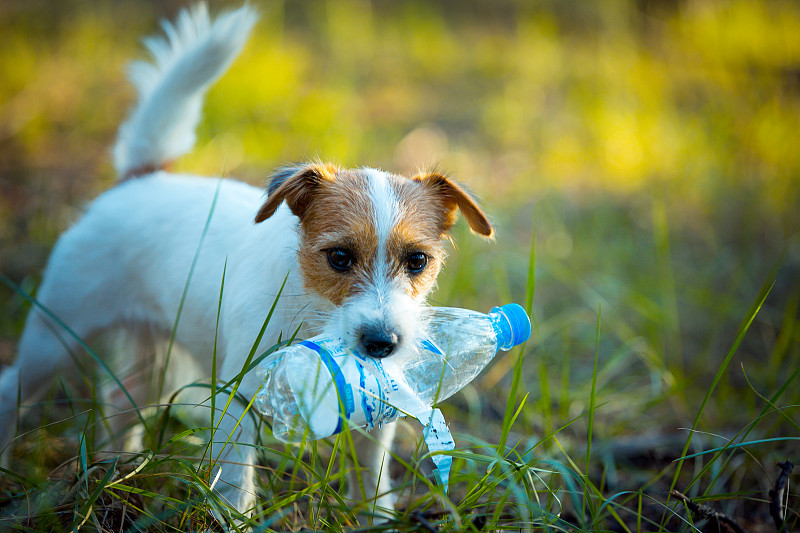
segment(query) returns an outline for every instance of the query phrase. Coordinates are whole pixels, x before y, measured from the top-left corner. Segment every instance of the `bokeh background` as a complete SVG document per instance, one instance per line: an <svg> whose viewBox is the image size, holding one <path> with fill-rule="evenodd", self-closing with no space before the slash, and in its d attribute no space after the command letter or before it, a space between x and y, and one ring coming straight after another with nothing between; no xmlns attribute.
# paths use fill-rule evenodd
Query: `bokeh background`
<svg viewBox="0 0 800 533"><path fill-rule="evenodd" d="M179 170L237 177L258 185L280 164L316 159L407 173L435 165L456 177L481 199L497 227L496 243L481 242L460 225L455 231L455 247L433 302L485 310L510 299L533 307L534 337L523 350L509 353L443 409L457 433L494 443L507 404L527 399L509 439L531 444L567 425L536 450L542 454L586 448L592 379L596 381L593 439L597 460L591 467L608 491L636 490L652 482L657 497L665 497L661 474L679 454L699 413L693 451L721 446L746 427L749 441L779 438L734 452L722 469L694 482L694 492L745 496L720 498L728 511L762 518L775 462L796 455L798 430L800 342L800 4L792 1L620 0L597 2L542 0L455 1L315 0L251 1L263 15L243 54L208 95L196 150L179 161ZM0 1L0 273L29 292L35 290L54 240L77 218L88 201L114 183L109 150L135 96L124 75L127 61L144 56L140 38L156 32L159 18L173 18L186 1ZM0 363L10 362L27 308L24 300L8 287L0 286ZM725 362L742 325L768 288L772 289L732 358ZM510 395L519 356L523 371L515 392ZM211 2L213 12L236 4Z"/></svg>

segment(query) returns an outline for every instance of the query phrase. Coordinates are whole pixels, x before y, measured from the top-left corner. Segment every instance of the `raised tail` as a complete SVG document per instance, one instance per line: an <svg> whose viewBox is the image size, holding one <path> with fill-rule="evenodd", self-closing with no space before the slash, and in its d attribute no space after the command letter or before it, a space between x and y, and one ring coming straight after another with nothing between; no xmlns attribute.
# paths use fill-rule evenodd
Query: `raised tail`
<svg viewBox="0 0 800 533"><path fill-rule="evenodd" d="M138 104L126 122L121 126L113 153L115 167L121 180L163 168L175 159L189 151L195 143L195 130L200 118L203 98L208 88L227 68L242 48L257 18L256 12L246 5L210 20L206 4L200 3L181 12L174 24L163 20L162 25L165 36L152 36L144 41L153 58L152 62L141 61L133 62L129 68L129 77L139 93Z"/></svg>

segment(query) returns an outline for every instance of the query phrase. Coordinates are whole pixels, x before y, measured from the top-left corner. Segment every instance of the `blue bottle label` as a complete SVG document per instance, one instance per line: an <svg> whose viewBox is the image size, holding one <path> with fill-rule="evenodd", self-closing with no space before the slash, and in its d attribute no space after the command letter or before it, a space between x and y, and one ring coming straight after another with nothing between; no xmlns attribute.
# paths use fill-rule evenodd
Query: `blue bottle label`
<svg viewBox="0 0 800 533"><path fill-rule="evenodd" d="M445 355L442 351L431 339L425 339L420 342L420 346L425 349L437 355Z"/></svg>
<svg viewBox="0 0 800 533"><path fill-rule="evenodd" d="M356 426L365 426L370 429L379 423L396 419L399 414L397 408L388 401L387 394L398 389L397 381L385 370L381 360L363 356L344 350L340 339L331 337L323 337L299 342L299 344L316 352L330 373L340 401L337 424L332 434L340 433L346 420Z"/></svg>

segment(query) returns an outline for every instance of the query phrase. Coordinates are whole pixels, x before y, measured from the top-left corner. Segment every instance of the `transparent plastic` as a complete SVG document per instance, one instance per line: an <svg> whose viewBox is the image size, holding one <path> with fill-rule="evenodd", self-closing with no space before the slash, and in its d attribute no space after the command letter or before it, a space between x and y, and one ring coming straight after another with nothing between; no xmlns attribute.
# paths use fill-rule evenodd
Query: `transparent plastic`
<svg viewBox="0 0 800 533"><path fill-rule="evenodd" d="M401 354L389 363L396 365L418 397L426 404L431 405L446 400L476 378L481 371L490 363L498 351L506 351L526 340L530 334L530 322L526 331L520 332L510 320L508 306L494 308L489 314L458 308L434 308L427 326L427 339L421 342L418 349ZM525 313L519 305L516 312Z"/></svg>
<svg viewBox="0 0 800 533"><path fill-rule="evenodd" d="M260 364L257 370L265 380L255 399L255 406L264 416L273 416L273 436L285 442L320 439L340 432L346 424L369 428L409 414L427 425L431 406L450 397L474 379L489 363L499 350L508 350L528 339L530 335L530 322L524 310L516 303L494 308L489 314L458 308L430 308L426 321L426 335L414 348L403 350L384 359L373 359L345 349L340 338L319 336L279 350Z"/></svg>

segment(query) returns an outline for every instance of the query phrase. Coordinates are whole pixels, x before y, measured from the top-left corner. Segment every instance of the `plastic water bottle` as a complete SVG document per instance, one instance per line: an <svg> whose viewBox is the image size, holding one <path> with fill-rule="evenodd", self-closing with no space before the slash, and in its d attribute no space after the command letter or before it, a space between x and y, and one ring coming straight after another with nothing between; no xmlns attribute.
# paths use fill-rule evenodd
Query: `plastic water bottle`
<svg viewBox="0 0 800 533"><path fill-rule="evenodd" d="M342 431L346 424L369 428L408 415L418 418L428 429L433 419L431 406L450 397L474 379L488 364L499 350L506 351L528 339L531 332L530 320L522 307L515 303L493 308L488 314L457 308L430 308L426 321L426 335L412 348L399 351L384 359L377 359L347 350L340 338L320 336L305 340L274 353L260 364L257 370L265 380L255 399L255 408L264 415L273 417L273 435L281 441L294 442L324 438ZM439 412L439 429L449 433Z"/></svg>

